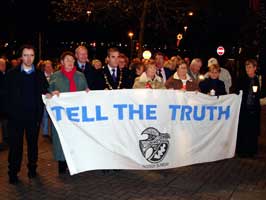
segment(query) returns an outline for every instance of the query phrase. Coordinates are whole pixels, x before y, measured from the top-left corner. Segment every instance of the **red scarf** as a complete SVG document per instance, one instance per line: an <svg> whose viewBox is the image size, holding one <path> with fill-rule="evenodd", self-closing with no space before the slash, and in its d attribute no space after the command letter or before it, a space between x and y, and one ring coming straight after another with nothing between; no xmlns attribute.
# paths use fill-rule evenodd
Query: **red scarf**
<svg viewBox="0 0 266 200"><path fill-rule="evenodd" d="M69 72L65 71L65 70L64 66L61 66L61 72L66 76L69 81L69 86L70 90L68 91L73 92L77 91L76 86L74 79L74 75L76 71L76 67L75 67L70 71Z"/></svg>

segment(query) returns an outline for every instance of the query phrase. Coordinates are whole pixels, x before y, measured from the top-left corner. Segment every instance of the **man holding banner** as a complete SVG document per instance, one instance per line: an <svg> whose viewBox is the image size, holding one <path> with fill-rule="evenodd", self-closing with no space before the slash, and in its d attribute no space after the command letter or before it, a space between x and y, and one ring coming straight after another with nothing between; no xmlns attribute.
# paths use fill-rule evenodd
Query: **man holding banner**
<svg viewBox="0 0 266 200"><path fill-rule="evenodd" d="M21 166L23 151L24 130L26 135L28 156L28 177L32 178L36 177L37 173L36 174L38 155L38 142L39 128L43 113L43 103L41 97L42 95L47 93L48 84L43 72L39 71L34 65L35 51L33 46L29 45L21 46L21 52L22 64L8 72L6 82L6 106L8 117L8 132L9 152L8 159L9 163L8 170L10 184L17 184L19 180L17 174L19 173Z"/></svg>

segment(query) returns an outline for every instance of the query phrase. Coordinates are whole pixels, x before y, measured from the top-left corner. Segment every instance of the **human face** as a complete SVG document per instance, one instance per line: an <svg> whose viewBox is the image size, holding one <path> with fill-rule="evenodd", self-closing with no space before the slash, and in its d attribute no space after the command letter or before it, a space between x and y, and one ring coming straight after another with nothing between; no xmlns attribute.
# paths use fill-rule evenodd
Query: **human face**
<svg viewBox="0 0 266 200"><path fill-rule="evenodd" d="M124 58L120 57L118 63L119 68L122 69L126 67L126 62Z"/></svg>
<svg viewBox="0 0 266 200"><path fill-rule="evenodd" d="M62 61L61 59L61 63L67 72L71 71L73 69L75 60L74 57L70 56L71 55L66 55Z"/></svg>
<svg viewBox="0 0 266 200"><path fill-rule="evenodd" d="M6 70L6 63L4 59L0 59L0 72L5 72Z"/></svg>
<svg viewBox="0 0 266 200"><path fill-rule="evenodd" d="M87 50L83 48L79 48L76 53L76 57L79 62L83 64L87 62L88 60L88 51Z"/></svg>
<svg viewBox="0 0 266 200"><path fill-rule="evenodd" d="M215 69L211 69L213 70L209 71L209 77L212 79L218 79L220 74L221 73L217 70Z"/></svg>
<svg viewBox="0 0 266 200"><path fill-rule="evenodd" d="M201 62L197 62L191 65L190 66L190 70L195 74L199 73L202 66L202 63Z"/></svg>
<svg viewBox="0 0 266 200"><path fill-rule="evenodd" d="M162 68L164 63L164 59L162 55L156 55L155 59L156 67L158 68Z"/></svg>
<svg viewBox="0 0 266 200"><path fill-rule="evenodd" d="M153 79L155 76L157 69L156 71L156 66L154 65L150 66L149 66L146 71L146 74L148 78Z"/></svg>
<svg viewBox="0 0 266 200"><path fill-rule="evenodd" d="M251 64L247 64L245 67L247 75L251 78L253 78L256 74L256 66L255 66L250 63Z"/></svg>
<svg viewBox="0 0 266 200"><path fill-rule="evenodd" d="M17 67L19 64L18 60L16 59L12 59L10 62L12 67Z"/></svg>
<svg viewBox="0 0 266 200"><path fill-rule="evenodd" d="M31 67L33 63L35 56L34 51L33 49L29 49L25 48L24 50L23 48L22 55L22 59L21 57L22 61L22 64L26 67Z"/></svg>
<svg viewBox="0 0 266 200"><path fill-rule="evenodd" d="M47 74L51 74L53 72L53 68L51 63L46 63L44 67L44 70Z"/></svg>
<svg viewBox="0 0 266 200"><path fill-rule="evenodd" d="M190 59L187 57L185 57L184 60L189 66L190 63Z"/></svg>
<svg viewBox="0 0 266 200"><path fill-rule="evenodd" d="M139 76L143 73L144 69L144 66L142 65L138 68L136 68L136 75Z"/></svg>
<svg viewBox="0 0 266 200"><path fill-rule="evenodd" d="M186 77L187 71L187 65L184 63L180 65L179 66L177 70L178 75L181 79L181 77Z"/></svg>
<svg viewBox="0 0 266 200"><path fill-rule="evenodd" d="M110 54L107 58L107 61L110 67L114 68L118 66L119 56L119 52L113 51L115 52L110 52Z"/></svg>
<svg viewBox="0 0 266 200"><path fill-rule="evenodd" d="M94 65L95 70L96 69L100 69L102 66L101 62L96 62Z"/></svg>

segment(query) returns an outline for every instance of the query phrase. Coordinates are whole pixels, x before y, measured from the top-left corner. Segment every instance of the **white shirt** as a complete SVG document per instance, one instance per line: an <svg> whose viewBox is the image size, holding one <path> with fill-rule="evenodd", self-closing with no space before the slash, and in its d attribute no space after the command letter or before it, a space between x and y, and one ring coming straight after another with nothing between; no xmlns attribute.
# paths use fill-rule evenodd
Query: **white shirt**
<svg viewBox="0 0 266 200"><path fill-rule="evenodd" d="M159 72L160 71L162 75L163 82L165 83L167 79L166 80L166 76L164 68L163 67L156 70Z"/></svg>
<svg viewBox="0 0 266 200"><path fill-rule="evenodd" d="M109 66L111 65L108 65L108 68L111 75L112 77L113 71L114 69L115 71L115 77L117 77L117 67L113 68Z"/></svg>

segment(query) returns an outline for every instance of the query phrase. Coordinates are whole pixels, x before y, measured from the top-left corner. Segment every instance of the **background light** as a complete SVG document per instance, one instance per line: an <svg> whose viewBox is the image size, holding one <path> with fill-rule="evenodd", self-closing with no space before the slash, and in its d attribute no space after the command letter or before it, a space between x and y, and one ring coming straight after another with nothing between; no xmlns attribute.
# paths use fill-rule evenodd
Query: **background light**
<svg viewBox="0 0 266 200"><path fill-rule="evenodd" d="M152 54L151 53L150 51L146 50L143 52L143 58L146 59L150 59Z"/></svg>

